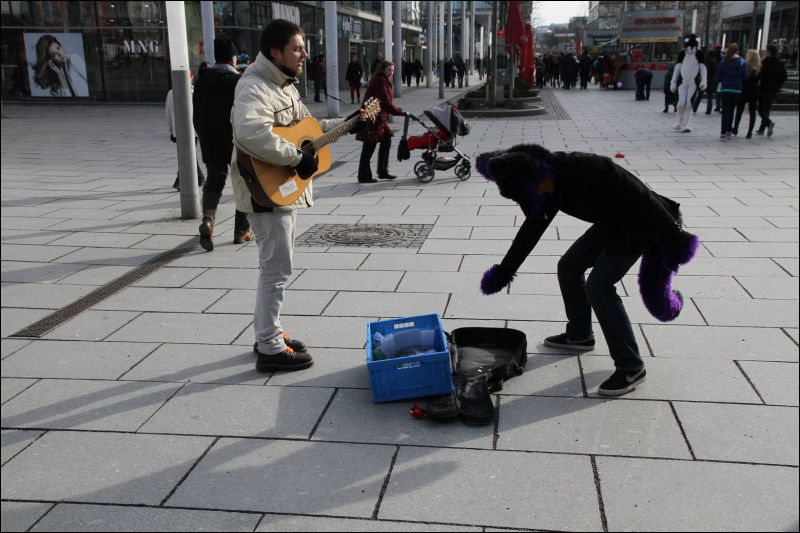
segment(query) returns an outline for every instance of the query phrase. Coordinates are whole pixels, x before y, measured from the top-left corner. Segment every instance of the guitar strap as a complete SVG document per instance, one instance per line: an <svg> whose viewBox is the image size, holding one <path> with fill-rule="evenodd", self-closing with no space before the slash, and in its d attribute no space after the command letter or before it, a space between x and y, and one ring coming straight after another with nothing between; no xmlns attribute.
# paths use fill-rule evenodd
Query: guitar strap
<svg viewBox="0 0 800 533"><path fill-rule="evenodd" d="M271 209L274 205L267 197L257 177L255 169L253 165L251 157L237 147L236 150L236 160L240 175L243 179L249 190L252 200L260 206Z"/></svg>

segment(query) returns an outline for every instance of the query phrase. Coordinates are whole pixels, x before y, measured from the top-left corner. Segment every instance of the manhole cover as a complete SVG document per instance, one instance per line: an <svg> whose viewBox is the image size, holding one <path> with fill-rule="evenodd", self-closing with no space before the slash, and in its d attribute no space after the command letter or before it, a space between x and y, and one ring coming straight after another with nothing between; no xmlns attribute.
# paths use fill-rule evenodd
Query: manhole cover
<svg viewBox="0 0 800 533"><path fill-rule="evenodd" d="M394 225L382 224L347 225L343 224L316 224L299 236L296 241L298 246L345 246L370 247L419 248L424 242L433 226L426 224L400 224Z"/></svg>
<svg viewBox="0 0 800 533"><path fill-rule="evenodd" d="M356 226L339 229L331 231L322 235L323 239L339 244L350 245L358 245L383 243L399 239L403 237L403 232L393 228L369 226L360 227Z"/></svg>

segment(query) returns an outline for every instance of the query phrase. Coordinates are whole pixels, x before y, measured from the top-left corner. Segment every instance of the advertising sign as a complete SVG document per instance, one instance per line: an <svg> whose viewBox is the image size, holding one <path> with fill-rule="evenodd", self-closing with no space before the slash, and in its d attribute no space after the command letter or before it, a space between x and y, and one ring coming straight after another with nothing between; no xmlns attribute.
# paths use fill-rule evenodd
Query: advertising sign
<svg viewBox="0 0 800 533"><path fill-rule="evenodd" d="M89 94L82 33L23 33L30 80L31 96L36 97L88 97Z"/></svg>
<svg viewBox="0 0 800 533"><path fill-rule="evenodd" d="M619 38L621 43L628 43L675 42L682 35L684 22L684 12L679 10L655 10L651 11L630 11L623 13L620 28Z"/></svg>

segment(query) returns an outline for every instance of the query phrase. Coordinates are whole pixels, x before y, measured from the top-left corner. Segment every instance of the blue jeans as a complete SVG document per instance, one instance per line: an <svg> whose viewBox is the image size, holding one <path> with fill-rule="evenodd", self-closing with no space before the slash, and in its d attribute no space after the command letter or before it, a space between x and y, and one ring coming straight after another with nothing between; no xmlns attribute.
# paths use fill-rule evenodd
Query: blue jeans
<svg viewBox="0 0 800 533"><path fill-rule="evenodd" d="M558 278L568 320L566 332L569 338L577 340L587 339L592 336L592 310L594 310L608 345L616 368L623 371L635 371L644 367L630 322L622 301L616 291L615 286L640 257L642 253L620 254L610 254L606 252L606 239L599 227L594 224L584 235L577 239L558 262ZM592 271L587 280L584 273L591 267Z"/></svg>
<svg viewBox="0 0 800 533"><path fill-rule="evenodd" d="M721 134L726 134L732 131L736 106L740 97L740 93L723 92L721 93L722 103Z"/></svg>

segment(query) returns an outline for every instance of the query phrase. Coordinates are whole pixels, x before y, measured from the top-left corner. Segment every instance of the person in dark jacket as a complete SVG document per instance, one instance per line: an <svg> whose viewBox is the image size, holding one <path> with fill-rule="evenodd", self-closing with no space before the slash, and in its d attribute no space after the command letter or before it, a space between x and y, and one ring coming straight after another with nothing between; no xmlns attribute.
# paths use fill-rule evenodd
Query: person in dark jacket
<svg viewBox="0 0 800 533"><path fill-rule="evenodd" d="M671 91L670 84L676 64L675 62L670 63L668 72L664 80L663 92L664 94L664 106L663 113L668 113L668 107L672 104L674 111L672 112L677 112L677 95Z"/></svg>
<svg viewBox="0 0 800 533"><path fill-rule="evenodd" d="M524 213L525 219L503 260L486 271L480 281L483 294L494 294L509 284L559 211L590 223L591 227L567 251L558 263L558 278L568 321L565 333L545 339L544 344L553 347L582 351L593 350L595 343L592 327L592 310L596 314L616 367L614 374L600 385L598 392L606 396L619 396L632 390L645 379L646 373L629 319L615 286L635 263L642 258L639 276L640 293L648 310L661 321L671 321L677 317L683 305L682 295L671 288L671 281L679 266L689 262L699 248L699 238L682 230L679 204L656 193L632 174L605 157L583 152L551 152L538 145L517 145L507 150L480 154L475 162L478 171L498 186L501 195L516 202ZM590 267L592 271L587 280L584 274Z"/></svg>
<svg viewBox="0 0 800 533"><path fill-rule="evenodd" d="M414 62L413 67L413 73L416 79L416 86L419 87L420 82L424 72L424 68L422 63L418 57Z"/></svg>
<svg viewBox="0 0 800 533"><path fill-rule="evenodd" d="M768 45L766 49L765 56L762 66L759 90L759 105L758 112L762 119L759 128L756 132L758 135L762 135L766 128L768 136L772 136L775 124L770 117L770 110L773 102L787 78L787 73L784 65L780 61L777 56L777 47L774 45Z"/></svg>
<svg viewBox="0 0 800 533"><path fill-rule="evenodd" d="M360 92L361 82L363 75L363 70L356 54L352 54L350 63L348 65L345 78L348 83L350 88L351 104L358 102L360 103Z"/></svg>
<svg viewBox="0 0 800 533"><path fill-rule="evenodd" d="M714 106L714 99L719 98L717 92L716 72L719 61L719 49L715 47L707 52L705 61L707 72L707 86L706 91L707 101L706 114L711 114L712 109Z"/></svg>
<svg viewBox="0 0 800 533"><path fill-rule="evenodd" d="M463 59L459 56L455 61L456 72L458 79L458 84L459 88L463 88L466 71L467 69L466 64Z"/></svg>
<svg viewBox="0 0 800 533"><path fill-rule="evenodd" d="M394 62L384 61L372 77L365 93L364 100L374 97L380 101L380 112L373 123L357 133L356 138L363 143L358 172L358 182L363 183L375 183L370 167L371 158L377 145L380 144L378 159L378 178L387 180L396 179L396 176L389 174L388 170L389 154L393 132L388 123L388 115L403 115L404 111L393 104L393 94L392 81L395 69Z"/></svg>
<svg viewBox="0 0 800 533"><path fill-rule="evenodd" d="M382 63L383 63L384 59L383 53L377 51L376 56L371 65L370 70L370 77L376 73Z"/></svg>
<svg viewBox="0 0 800 533"><path fill-rule="evenodd" d="M203 187L202 202L203 218L199 229L201 246L209 252L214 249L213 238L216 211L227 179L233 146L232 126L230 117L234 99L235 88L241 76L236 68L237 60L237 51L235 45L229 39L215 38L214 43L215 65L204 69L199 75L193 91L193 123L199 138L203 161L207 168L207 178ZM240 244L253 240L254 236L247 218L245 214L237 210L235 215L234 230L234 244Z"/></svg>
<svg viewBox="0 0 800 533"><path fill-rule="evenodd" d="M722 111L720 140L724 142L732 137L735 108L740 97L747 74L747 69L744 61L738 54L738 43L731 43L727 48L724 60L717 66L717 81L722 98Z"/></svg>
<svg viewBox="0 0 800 533"><path fill-rule="evenodd" d="M744 83L741 95L736 107L734 126L732 131L733 135L738 135L738 128L746 105L748 107L749 117L749 125L746 137L748 139L752 138L752 134L756 119L758 99L758 88L760 79L761 63L760 56L757 50L751 49L746 53L745 61L747 68L747 78Z"/></svg>
<svg viewBox="0 0 800 533"><path fill-rule="evenodd" d="M580 76L580 89L588 89L588 83L591 77L592 67L592 61L589 55L588 50L583 50L580 60L579 68Z"/></svg>
<svg viewBox="0 0 800 533"><path fill-rule="evenodd" d="M324 55L319 54L315 57L310 66L309 71L309 76L313 83L314 87L314 102L321 102L320 94L323 90L327 99L327 88L325 84L326 70L324 59Z"/></svg>
<svg viewBox="0 0 800 533"><path fill-rule="evenodd" d="M653 76L652 71L645 69L640 69L635 72L634 76L636 83L636 91L635 100L640 101L649 100L652 80Z"/></svg>

